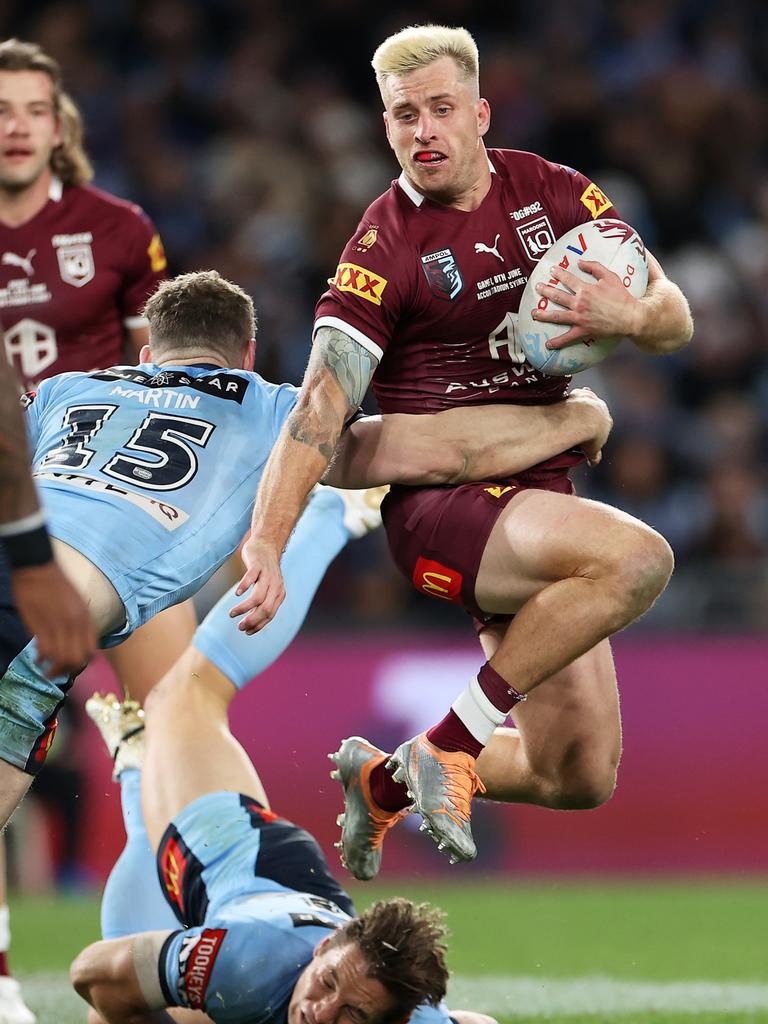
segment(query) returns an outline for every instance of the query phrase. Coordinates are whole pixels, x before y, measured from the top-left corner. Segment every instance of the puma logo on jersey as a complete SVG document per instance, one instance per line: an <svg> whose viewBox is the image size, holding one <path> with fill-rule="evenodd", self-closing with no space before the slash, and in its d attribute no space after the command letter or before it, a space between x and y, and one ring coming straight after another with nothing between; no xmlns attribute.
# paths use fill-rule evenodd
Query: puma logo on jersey
<svg viewBox="0 0 768 1024"><path fill-rule="evenodd" d="M4 265L15 266L23 270L28 278L34 276L34 270L31 262L36 254L36 249L31 249L25 258L12 252L4 252L0 261Z"/></svg>
<svg viewBox="0 0 768 1024"><path fill-rule="evenodd" d="M497 234L494 240L493 246L488 246L481 242L475 243L474 248L476 254L487 253L495 255L500 261L504 262L504 259L498 250L498 245L500 238L500 234Z"/></svg>

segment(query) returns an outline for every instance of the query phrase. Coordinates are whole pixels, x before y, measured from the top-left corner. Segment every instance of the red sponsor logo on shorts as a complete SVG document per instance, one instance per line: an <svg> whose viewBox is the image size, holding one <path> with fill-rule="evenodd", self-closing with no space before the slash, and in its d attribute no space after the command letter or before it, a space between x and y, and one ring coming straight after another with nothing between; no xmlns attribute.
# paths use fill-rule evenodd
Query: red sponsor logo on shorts
<svg viewBox="0 0 768 1024"><path fill-rule="evenodd" d="M183 882L187 861L186 857L175 838L171 837L165 845L160 858L160 868L166 893L169 899L183 912Z"/></svg>
<svg viewBox="0 0 768 1024"><path fill-rule="evenodd" d="M463 578L463 574L436 561L420 556L417 561L413 573L412 580L416 589L429 596L457 603L461 602L460 594Z"/></svg>
<svg viewBox="0 0 768 1024"><path fill-rule="evenodd" d="M184 968L184 986L189 1006L194 1009L203 1009L208 985L212 971L226 933L226 929L204 929L198 940L188 954Z"/></svg>
<svg viewBox="0 0 768 1024"><path fill-rule="evenodd" d="M43 733L39 736L32 749L30 763L40 766L44 763L50 750L54 740L58 724L58 720L55 716L51 721L46 724Z"/></svg>

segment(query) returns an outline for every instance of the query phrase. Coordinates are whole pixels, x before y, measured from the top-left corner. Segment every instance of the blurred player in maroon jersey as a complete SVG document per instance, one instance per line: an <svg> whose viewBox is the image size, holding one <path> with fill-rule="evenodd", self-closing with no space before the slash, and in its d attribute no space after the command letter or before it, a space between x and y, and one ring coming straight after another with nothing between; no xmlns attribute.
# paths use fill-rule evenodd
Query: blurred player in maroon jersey
<svg viewBox="0 0 768 1024"><path fill-rule="evenodd" d="M38 637L38 649L41 660L48 663L51 675L79 671L94 653L96 643L95 631L85 604L54 561L52 548L30 470L30 455L19 396L19 388L12 369L5 360L0 360L0 549L4 547L11 569L15 605L27 629ZM4 630L0 627L0 662L5 663ZM3 609L0 604L0 621L3 621Z"/></svg>
<svg viewBox="0 0 768 1024"><path fill-rule="evenodd" d="M165 274L166 261L161 242L152 223L139 207L90 186L91 166L82 146L80 116L72 100L63 92L59 65L34 44L9 39L0 45L0 309L7 355L27 389L52 374L135 362L148 333L139 309ZM153 683L175 662L191 638L195 623L191 606L181 605L159 616L109 657L124 687L141 701ZM0 974L0 1024L24 1024L34 1017L4 1009L3 982ZM0 564L0 603L9 599L7 566ZM4 931L0 920L0 972L4 967ZM5 914L4 873L0 886L0 919Z"/></svg>
<svg viewBox="0 0 768 1024"><path fill-rule="evenodd" d="M403 172L390 189L370 206L344 251L335 275L317 307L313 349L300 398L261 480L239 593L254 588L232 614L246 614L239 628L254 632L270 619L284 595L278 560L307 493L324 471L351 410L360 402L371 380L382 412L423 412L484 403L549 403L562 401L569 380L544 376L528 366L515 338L516 313L527 275L552 242L570 228L598 217L618 215L599 186L572 170L529 153L484 147L491 111L479 92L477 47L466 30L423 26L404 30L383 43L372 60L385 107L385 131ZM672 554L664 539L640 522L614 509L573 496L567 470L583 458L570 450L516 478L450 488L394 488L382 511L394 559L418 590L463 605L478 621L487 661L439 724L387 756L356 737L334 755L347 796L341 850L353 874L370 879L379 868L383 835L410 803L425 817L425 826L453 861L476 855L470 824L471 798L480 786L489 798L563 808L588 808L607 800L613 790L620 751L620 720L615 676L608 637L640 616L663 590L672 569ZM632 299L616 276L597 263L580 262L595 278L587 284L557 266L552 272L573 294L545 285L539 291L565 308L538 318L571 325L557 347L589 334L621 334L647 353L671 353L691 339L692 325L686 299L651 256L650 284L643 300ZM500 728L514 706L516 729Z"/></svg>

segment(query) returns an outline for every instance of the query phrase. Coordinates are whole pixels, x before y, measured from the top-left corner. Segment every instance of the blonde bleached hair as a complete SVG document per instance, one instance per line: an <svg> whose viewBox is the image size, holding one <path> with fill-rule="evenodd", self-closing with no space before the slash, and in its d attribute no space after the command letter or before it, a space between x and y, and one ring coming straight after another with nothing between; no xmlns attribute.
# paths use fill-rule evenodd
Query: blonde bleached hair
<svg viewBox="0 0 768 1024"><path fill-rule="evenodd" d="M451 57L459 68L464 79L472 81L479 89L479 56L477 46L471 34L465 29L429 24L408 27L389 37L375 50L372 62L380 92L384 95L384 86L389 78L405 74L426 66L443 57Z"/></svg>

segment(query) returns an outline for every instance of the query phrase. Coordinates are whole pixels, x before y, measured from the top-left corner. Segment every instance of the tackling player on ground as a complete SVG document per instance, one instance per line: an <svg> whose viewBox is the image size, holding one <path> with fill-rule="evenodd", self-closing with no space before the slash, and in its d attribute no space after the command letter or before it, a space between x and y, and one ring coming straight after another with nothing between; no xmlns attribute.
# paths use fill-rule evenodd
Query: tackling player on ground
<svg viewBox="0 0 768 1024"><path fill-rule="evenodd" d="M134 702L123 704L94 695L87 707L115 756L115 774L121 781L128 828L156 850L156 870L149 859L145 884L160 892L156 877L176 920L147 921L142 931L96 943L80 953L70 972L77 991L95 1008L89 1023L128 1024L163 1020L241 1024L262 1020L300 1024L405 1024L448 1024L444 931L438 912L399 898L375 904L358 919L348 895L337 885L313 836L273 813L252 762L228 730L227 709L236 689L214 665L193 649L150 694L145 715ZM492 1019L466 1010L450 1014L458 1024L493 1024Z"/></svg>
<svg viewBox="0 0 768 1024"><path fill-rule="evenodd" d="M240 627L253 633L272 617L284 594L278 560L306 494L325 470L348 416L371 382L383 412L428 412L487 403L557 403L563 400L568 380L547 377L529 367L515 341L516 310L527 274L554 239L579 223L617 213L600 188L577 172L529 153L484 148L491 110L479 93L477 48L466 30L424 26L405 30L382 43L373 60L384 105L387 137L403 170L397 182L365 212L317 309L313 348L300 399L266 468L256 503L239 593L254 589L233 612L245 615ZM615 509L573 496L568 472L582 457L566 450L524 474L448 490L393 488L382 509L394 559L422 592L460 603L478 620L487 661L438 726L400 746L391 760L363 743L340 751L341 780L366 800L343 824L344 856L354 874L369 879L379 868L383 832L413 803L452 860L475 857L470 825L470 801L481 782L489 798L563 808L592 808L612 795L620 753L620 718L615 674L608 637L644 613L666 585L674 563L668 544L652 529ZM595 264L584 264L596 277L590 285L555 267L552 274L573 292L569 298L545 285L540 291L568 307L544 318L573 325L558 345L589 335L625 334L646 353L661 354L677 350L692 337L687 301L652 256L646 297L633 300L616 276ZM498 730L514 707L516 730Z"/></svg>

